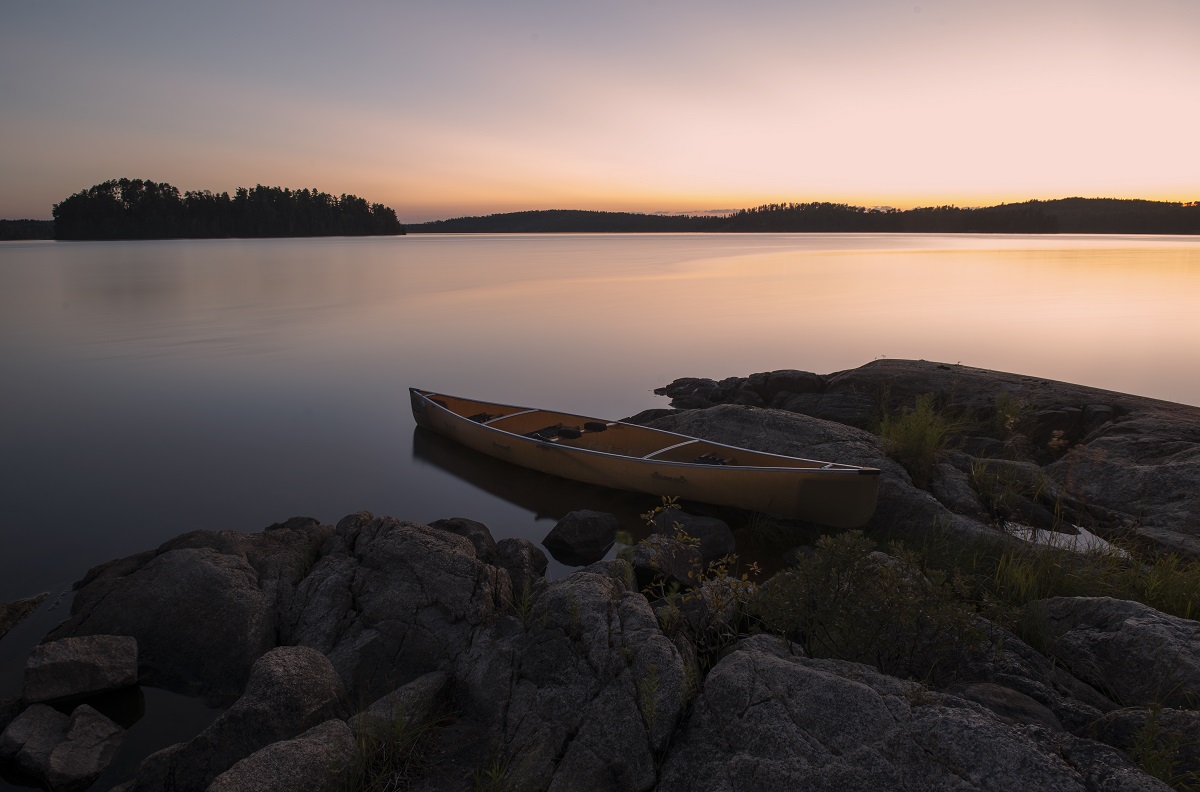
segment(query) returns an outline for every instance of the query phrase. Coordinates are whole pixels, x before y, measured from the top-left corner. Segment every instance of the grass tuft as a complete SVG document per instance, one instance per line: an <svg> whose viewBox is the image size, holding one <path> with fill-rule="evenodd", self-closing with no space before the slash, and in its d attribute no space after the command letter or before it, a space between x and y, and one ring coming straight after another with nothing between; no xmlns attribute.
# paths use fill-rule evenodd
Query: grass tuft
<svg viewBox="0 0 1200 792"><path fill-rule="evenodd" d="M362 728L355 732L356 749L345 778L345 789L349 792L398 792L409 788L412 784L428 775L434 764L433 756L438 730L445 720L436 718L422 725L410 725L403 712L398 712L386 728Z"/></svg>
<svg viewBox="0 0 1200 792"><path fill-rule="evenodd" d="M907 470L916 486L927 490L932 474L932 470L940 453L951 446L965 427L965 421L937 408L933 394L922 394L916 398L915 405L897 412L887 413L881 419L877 432L883 443L884 451Z"/></svg>

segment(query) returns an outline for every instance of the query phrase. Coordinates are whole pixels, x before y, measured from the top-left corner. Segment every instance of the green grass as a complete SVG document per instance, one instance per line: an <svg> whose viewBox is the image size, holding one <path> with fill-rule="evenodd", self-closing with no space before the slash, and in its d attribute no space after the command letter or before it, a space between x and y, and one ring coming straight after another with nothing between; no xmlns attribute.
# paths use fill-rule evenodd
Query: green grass
<svg viewBox="0 0 1200 792"><path fill-rule="evenodd" d="M420 725L410 725L403 712L397 712L387 727L381 730L365 728L355 732L356 750L346 774L344 788L349 792L398 792L409 788L411 784L427 775L433 767L433 757L437 742L437 733L445 719L437 718Z"/></svg>
<svg viewBox="0 0 1200 792"><path fill-rule="evenodd" d="M1129 753L1131 759L1146 773L1183 792L1200 792L1200 773L1194 770L1187 770L1180 767L1182 755L1185 749L1195 748L1198 743L1195 737L1189 739L1183 735L1162 729L1159 723L1160 709L1151 708L1145 723L1134 736L1134 743Z"/></svg>
<svg viewBox="0 0 1200 792"><path fill-rule="evenodd" d="M880 420L877 433L881 438L884 451L907 470L916 486L925 489L929 486L933 467L942 451L952 446L966 426L965 421L937 407L934 394L922 394L916 398L914 406L895 412L885 413Z"/></svg>

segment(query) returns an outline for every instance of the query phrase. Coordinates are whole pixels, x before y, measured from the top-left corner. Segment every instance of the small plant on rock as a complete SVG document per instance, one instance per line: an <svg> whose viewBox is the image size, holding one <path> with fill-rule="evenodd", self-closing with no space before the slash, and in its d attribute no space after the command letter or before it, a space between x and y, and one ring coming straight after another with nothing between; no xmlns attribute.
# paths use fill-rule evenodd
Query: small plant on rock
<svg viewBox="0 0 1200 792"><path fill-rule="evenodd" d="M928 489L933 467L940 453L950 446L965 426L963 419L951 417L946 411L937 408L933 394L923 394L917 397L913 407L884 415L879 424L878 433L883 443L884 451L903 466L909 472L915 486Z"/></svg>
<svg viewBox="0 0 1200 792"><path fill-rule="evenodd" d="M671 569L672 575L660 574L642 591L648 598L659 603L658 612L661 626L668 635L684 632L696 649L701 665L707 669L725 648L733 644L744 631L748 615L748 604L756 594L757 586L753 579L762 573L756 562L739 571L737 555L730 554L709 563L704 562L698 552L700 540L687 534L681 523L675 522L670 540L664 543L656 536L647 541L659 569ZM641 516L653 526L656 517L678 507L672 498L664 498L662 505Z"/></svg>

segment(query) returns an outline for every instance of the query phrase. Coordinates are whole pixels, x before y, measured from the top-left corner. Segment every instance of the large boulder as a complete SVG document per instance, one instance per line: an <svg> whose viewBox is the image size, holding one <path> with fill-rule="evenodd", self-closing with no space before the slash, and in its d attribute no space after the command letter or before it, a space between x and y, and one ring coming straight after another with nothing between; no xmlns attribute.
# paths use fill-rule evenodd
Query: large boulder
<svg viewBox="0 0 1200 792"><path fill-rule="evenodd" d="M65 738L70 721L70 717L45 704L35 704L26 709L11 722L0 736L0 760L11 761L31 774L41 775L48 764L51 753Z"/></svg>
<svg viewBox="0 0 1200 792"><path fill-rule="evenodd" d="M42 775L54 792L76 792L90 786L110 764L122 741L124 730L114 722L85 703L79 706L72 712L64 739L52 751Z"/></svg>
<svg viewBox="0 0 1200 792"><path fill-rule="evenodd" d="M293 739L272 743L241 760L213 780L205 792L293 792L300 789L309 792L339 792L347 788L346 774L354 758L356 747L350 728L341 720L332 719L313 727Z"/></svg>
<svg viewBox="0 0 1200 792"><path fill-rule="evenodd" d="M467 538L423 525L362 512L342 519L323 550L323 555L299 587L282 626L283 642L313 647L328 656L354 701L371 701L428 672L445 668L468 649L475 634L497 620L513 600L507 574L477 558L475 548Z"/></svg>
<svg viewBox="0 0 1200 792"><path fill-rule="evenodd" d="M543 545L559 562L573 566L585 566L602 559L614 543L620 523L616 516L609 513L590 510L577 510L569 513L559 520L542 541Z"/></svg>
<svg viewBox="0 0 1200 792"><path fill-rule="evenodd" d="M192 695L204 695L211 703L227 702L239 694L256 659L275 645L275 615L271 603L258 586L258 575L245 559L209 548L177 548L157 555L128 575L100 575L79 590L73 604L71 617L48 636L53 640L80 635L122 635L136 637L139 650L139 676L144 683Z"/></svg>
<svg viewBox="0 0 1200 792"><path fill-rule="evenodd" d="M619 576L581 571L553 583L533 605L527 628L512 619L478 642L455 667L459 702L465 707L463 720L479 724L482 753L467 761L486 763L495 738L507 759L504 777L505 789L562 789L641 790L652 788L656 780L655 758L669 743L688 701L688 682L680 654L660 630L645 597L629 589ZM447 788L458 782L445 779Z"/></svg>
<svg viewBox="0 0 1200 792"><path fill-rule="evenodd" d="M1050 652L1076 676L1098 689L1107 691L1114 700L1126 706L1161 706L1200 709L1200 622L1170 616L1141 603L1102 597L1057 597L1032 603L1030 607L1043 622Z"/></svg>
<svg viewBox="0 0 1200 792"><path fill-rule="evenodd" d="M138 649L136 639L128 636L106 635L88 635L61 639L35 646L25 666L23 697L26 702L37 702L68 698L119 689L136 684L138 679Z"/></svg>
<svg viewBox="0 0 1200 792"><path fill-rule="evenodd" d="M219 775L247 756L272 743L293 738L307 730L332 718L343 718L346 714L345 691L333 667L325 656L311 648L290 646L277 648L264 655L255 663L244 693L232 706L192 740L166 748L148 757L139 768L131 789L141 792L201 792Z"/></svg>
<svg viewBox="0 0 1200 792"><path fill-rule="evenodd" d="M294 518L251 535L232 531L195 531L179 536L156 549L94 567L77 584L70 617L47 636L47 640L86 635L132 636L138 642L139 678L143 683L190 695L202 695L213 705L227 705L240 694L255 660L277 644L278 612L288 608L296 586L310 570L332 528L309 518Z"/></svg>
<svg viewBox="0 0 1200 792"><path fill-rule="evenodd" d="M1173 548L1200 555L1200 408L1023 375L925 361L884 359L824 376L792 371L770 372L716 381L683 378L657 390L686 412L721 405L764 404L771 407L862 428L871 427L883 411L895 412L912 406L918 396L929 394L952 415L966 420L964 448L976 457L1021 456L1037 464L1045 484L1037 505L1065 515L1070 522L1101 530L1133 530ZM957 481L934 480L934 489L957 514L976 519L977 506ZM881 493L881 509L895 494ZM852 461L815 453L818 458ZM1034 508L1035 521L1046 513ZM674 416L663 417L664 427Z"/></svg>
<svg viewBox="0 0 1200 792"><path fill-rule="evenodd" d="M658 789L710 791L765 789L867 790L919 788L927 790L1018 789L1091 790L1101 788L1135 790L1167 790L1164 784L1142 773L1116 750L1057 732L1008 725L980 706L881 674L865 666L833 660L815 660L787 654L762 637L748 641L718 663L710 673L688 719L664 760Z"/></svg>
<svg viewBox="0 0 1200 792"><path fill-rule="evenodd" d="M41 780L54 792L77 792L90 786L109 765L120 744L125 730L86 703L77 707L68 716L44 704L34 704L13 721L0 737L0 760L12 761L28 773Z"/></svg>

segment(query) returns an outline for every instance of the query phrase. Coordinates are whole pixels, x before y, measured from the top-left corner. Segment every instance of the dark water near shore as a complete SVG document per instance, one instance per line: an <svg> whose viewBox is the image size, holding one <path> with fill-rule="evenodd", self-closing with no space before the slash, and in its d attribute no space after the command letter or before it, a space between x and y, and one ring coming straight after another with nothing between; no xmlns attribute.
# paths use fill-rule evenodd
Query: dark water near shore
<svg viewBox="0 0 1200 792"><path fill-rule="evenodd" d="M414 432L406 391L411 386L615 418L666 403L650 391L678 376L727 377L783 367L829 373L881 357L924 358L1030 374L1200 405L1200 240L1196 238L877 235L569 235L70 243L0 243L0 602L52 592L36 616L0 643L0 697L16 693L27 648L64 615L51 605L90 565L155 546L194 527L253 531L296 514L332 522L359 508L424 521L458 515L482 520L498 535L541 539L562 512L583 506L636 514L647 502L505 468Z"/></svg>

